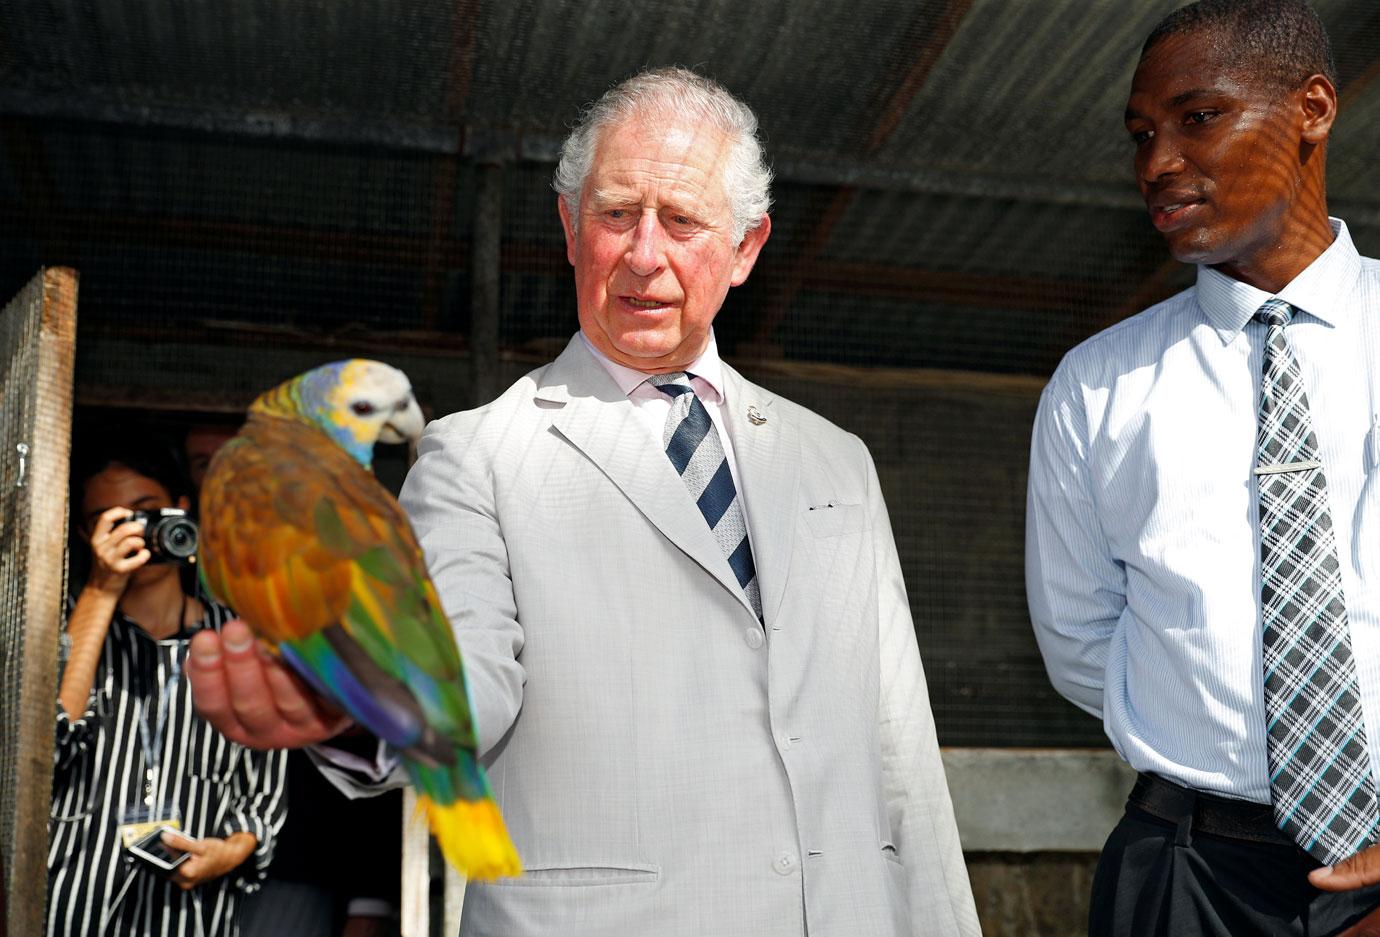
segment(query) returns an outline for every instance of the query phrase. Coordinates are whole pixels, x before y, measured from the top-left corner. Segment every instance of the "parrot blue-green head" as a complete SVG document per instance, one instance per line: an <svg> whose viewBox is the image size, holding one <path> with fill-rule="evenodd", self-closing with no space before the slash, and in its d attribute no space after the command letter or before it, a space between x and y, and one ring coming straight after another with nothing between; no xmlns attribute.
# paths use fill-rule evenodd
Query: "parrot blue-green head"
<svg viewBox="0 0 1380 937"><path fill-rule="evenodd" d="M307 422L319 428L367 469L371 467L374 443L398 443L417 440L423 428L424 420L408 379L401 371L383 363L366 359L349 359L331 363L306 372L262 394L250 407L250 413L263 413Z"/></svg>

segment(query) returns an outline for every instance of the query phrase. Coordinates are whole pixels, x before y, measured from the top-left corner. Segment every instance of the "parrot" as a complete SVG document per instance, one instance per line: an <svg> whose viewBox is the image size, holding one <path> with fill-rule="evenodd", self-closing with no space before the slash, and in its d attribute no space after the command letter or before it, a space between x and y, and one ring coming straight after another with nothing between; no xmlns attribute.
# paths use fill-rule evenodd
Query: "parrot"
<svg viewBox="0 0 1380 937"><path fill-rule="evenodd" d="M416 442L424 422L408 378L399 370L378 361L351 359L318 366L263 393L250 405L245 425L213 457L200 494L200 574L211 595L237 612L267 649L318 692L398 752L444 856L456 869L477 880L520 875L521 865L477 755L477 736L460 653L406 514L372 472L374 443Z"/></svg>

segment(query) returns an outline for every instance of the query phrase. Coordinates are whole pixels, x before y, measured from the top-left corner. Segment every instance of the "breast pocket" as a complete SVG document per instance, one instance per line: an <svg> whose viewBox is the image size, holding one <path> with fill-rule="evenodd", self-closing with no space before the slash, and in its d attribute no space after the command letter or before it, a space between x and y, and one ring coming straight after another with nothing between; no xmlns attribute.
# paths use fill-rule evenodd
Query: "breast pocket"
<svg viewBox="0 0 1380 937"><path fill-rule="evenodd" d="M866 512L861 504L830 501L807 507L804 515L806 528L817 538L837 537L863 530L866 526Z"/></svg>

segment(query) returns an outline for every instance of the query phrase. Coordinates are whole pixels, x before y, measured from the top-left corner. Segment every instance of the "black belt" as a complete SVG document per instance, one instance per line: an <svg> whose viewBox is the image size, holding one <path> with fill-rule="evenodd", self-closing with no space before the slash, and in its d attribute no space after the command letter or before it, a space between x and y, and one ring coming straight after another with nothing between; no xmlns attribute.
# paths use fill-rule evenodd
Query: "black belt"
<svg viewBox="0 0 1380 937"><path fill-rule="evenodd" d="M1128 804L1152 816L1179 825L1181 835L1189 829L1199 833L1274 845L1295 846L1295 842L1276 826L1270 805L1234 799L1198 792L1150 774L1140 773L1128 799Z"/></svg>

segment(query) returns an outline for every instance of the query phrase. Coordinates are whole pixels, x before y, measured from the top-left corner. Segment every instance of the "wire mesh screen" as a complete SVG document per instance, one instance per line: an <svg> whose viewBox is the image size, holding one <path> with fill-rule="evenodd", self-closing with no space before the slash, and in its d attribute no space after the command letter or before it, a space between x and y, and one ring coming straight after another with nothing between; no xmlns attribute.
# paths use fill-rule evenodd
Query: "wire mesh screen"
<svg viewBox="0 0 1380 937"><path fill-rule="evenodd" d="M71 270L41 270L0 312L0 359L4 366L0 414L0 596L0 845L8 904L4 909L9 934L41 933L43 901L27 899L45 894L48 803L51 781L57 650L64 575L76 280Z"/></svg>
<svg viewBox="0 0 1380 937"><path fill-rule="evenodd" d="M237 409L258 389L318 361L364 352L407 368L433 413L476 404L560 349L576 327L573 284L550 185L556 147L580 106L643 65L685 64L717 78L757 110L776 177L772 235L749 282L731 292L715 327L723 353L747 374L856 432L874 449L897 534L943 743L969 745L1101 745L1101 728L1050 691L1029 627L1022 580L1023 493L1030 422L1041 384L1071 345L1190 282L1191 271L1170 261L1135 192L1122 114L1141 40L1177 0L859 0L638 0L346 0L223 6L152 0L83 5L67 0L0 0L0 283L17 284L39 263L70 263L84 272L78 387L82 402L185 411ZM1329 152L1333 212L1345 217L1363 254L1380 252L1380 85L1380 11L1371 0L1317 0L1337 46L1345 106Z"/></svg>

